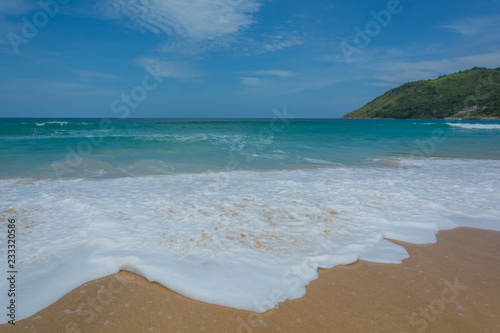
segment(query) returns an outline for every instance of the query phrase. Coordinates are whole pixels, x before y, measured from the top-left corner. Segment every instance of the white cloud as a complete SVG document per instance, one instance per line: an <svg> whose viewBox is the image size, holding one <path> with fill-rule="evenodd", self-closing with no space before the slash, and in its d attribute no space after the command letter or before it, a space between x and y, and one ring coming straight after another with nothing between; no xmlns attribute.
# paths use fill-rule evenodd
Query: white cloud
<svg viewBox="0 0 500 333"><path fill-rule="evenodd" d="M172 54L176 55L185 56L195 56L211 51L225 48L229 46L232 38L229 36L225 36L224 38L210 39L200 41L188 38L174 38L156 48L155 51L162 53Z"/></svg>
<svg viewBox="0 0 500 333"><path fill-rule="evenodd" d="M137 29L150 31L154 33L173 34L197 40L209 39L236 32L254 23L253 13L259 9L261 3L256 0L240 0L236 1L222 0L192 0L188 1L182 0L106 0L95 6L105 17L122 20L126 24Z"/></svg>
<svg viewBox="0 0 500 333"><path fill-rule="evenodd" d="M253 56L276 52L286 48L301 45L305 43L303 39L298 32L294 31L289 32L285 31L280 31L273 34L261 34L256 37L252 37L241 35L241 34L232 39L226 39L223 47L231 47L230 53L237 56Z"/></svg>
<svg viewBox="0 0 500 333"><path fill-rule="evenodd" d="M448 59L443 59L431 61L419 61L415 62L395 61L385 62L381 64L377 64L376 71L374 78L387 83L403 83L407 82L434 78L440 75L449 74L474 67L480 67L495 68L500 67L500 51L498 52L486 53L459 57Z"/></svg>
<svg viewBox="0 0 500 333"><path fill-rule="evenodd" d="M260 78L252 77L239 77L239 80L240 78L242 84L250 86L257 86L261 85L261 80Z"/></svg>
<svg viewBox="0 0 500 333"><path fill-rule="evenodd" d="M243 33L256 22L255 13L259 11L262 6L263 0L122 0L104 0L95 3L91 10L87 10L88 15L117 20L130 27L142 31L148 31L157 34L170 36L170 38L157 48L156 51L173 55L194 56L213 51L224 49L230 49L230 53L237 55L256 55L278 51L285 48L303 44L303 40L297 32L278 32L259 36L255 39Z"/></svg>
<svg viewBox="0 0 500 333"><path fill-rule="evenodd" d="M270 88L279 86L283 84L283 82L287 82L290 80L284 80L284 78L288 79L297 75L296 73L288 70L274 69L270 69L266 70L242 71L236 73L244 74L249 76L238 77L243 85L258 87L256 86Z"/></svg>
<svg viewBox="0 0 500 333"><path fill-rule="evenodd" d="M180 79L188 79L203 76L204 72L195 68L190 62L184 61L177 61L163 60L150 57L144 57L146 58L141 58L136 61L138 65L144 67L148 71L153 71L157 75L163 77L168 77Z"/></svg>
<svg viewBox="0 0 500 333"><path fill-rule="evenodd" d="M242 73L255 74L255 76L247 76L239 77L241 84L245 85L247 88L240 93L245 94L254 94L257 92L272 96L279 96L295 94L305 91L323 89L345 80L326 73L323 73L318 76L314 75L302 74L296 77L294 73L287 71L283 71L294 75L291 76L269 76L277 70L270 70L268 71L239 72Z"/></svg>
<svg viewBox="0 0 500 333"><path fill-rule="evenodd" d="M442 28L449 30L449 31L459 33L465 36L471 37L490 33L494 30L499 31L499 27L498 23L500 16L496 15L497 16L485 16L481 17L467 18L442 26Z"/></svg>
<svg viewBox="0 0 500 333"><path fill-rule="evenodd" d="M495 68L500 67L500 52L493 52L491 53L487 53L456 58L456 63L463 66L467 66L468 68L473 67L484 67Z"/></svg>
<svg viewBox="0 0 500 333"><path fill-rule="evenodd" d="M274 52L290 47L304 44L303 37L297 32L277 31L273 33L251 35L247 33L251 25L257 22L255 15L262 7L264 0L105 0L98 2L94 0L94 5L85 7L88 9L76 9L77 13L109 19L114 19L127 26L140 31L148 31L160 35L166 35L170 37L155 48L155 52L164 53L174 56L200 56L209 52L224 50L235 56L251 56Z"/></svg>
<svg viewBox="0 0 500 333"><path fill-rule="evenodd" d="M411 81L428 79L437 76L448 68L452 68L450 60L444 59L445 60L409 62L403 61L392 61L377 65L377 69L374 78L385 82L396 83L403 83Z"/></svg>
<svg viewBox="0 0 500 333"><path fill-rule="evenodd" d="M270 36L264 39L264 42L260 44L260 47L256 51L257 54L262 54L271 52L275 52L282 49L298 45L304 44L304 40L295 33L281 33L283 34L278 34Z"/></svg>

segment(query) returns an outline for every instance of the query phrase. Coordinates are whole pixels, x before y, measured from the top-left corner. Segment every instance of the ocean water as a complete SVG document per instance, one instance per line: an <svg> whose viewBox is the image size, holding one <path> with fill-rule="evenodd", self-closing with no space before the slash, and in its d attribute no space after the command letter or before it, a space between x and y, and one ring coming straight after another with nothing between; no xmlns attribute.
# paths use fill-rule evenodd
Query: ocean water
<svg viewBox="0 0 500 333"><path fill-rule="evenodd" d="M405 120L288 120L275 118L251 120L192 120L136 119L121 120L71 119L0 119L0 231L6 240L8 219L16 219L17 320L33 315L83 283L124 270L132 271L188 297L209 303L260 312L279 306L279 302L302 297L309 282L317 278L317 269L352 263L359 259L385 263L399 263L408 256L405 249L386 240L391 239L421 244L434 242L437 231L463 226L500 230L500 122ZM7 304L8 280L0 279L0 304ZM3 263L7 263L7 244L2 240L0 250ZM1 316L0 323L6 323L9 317Z"/></svg>

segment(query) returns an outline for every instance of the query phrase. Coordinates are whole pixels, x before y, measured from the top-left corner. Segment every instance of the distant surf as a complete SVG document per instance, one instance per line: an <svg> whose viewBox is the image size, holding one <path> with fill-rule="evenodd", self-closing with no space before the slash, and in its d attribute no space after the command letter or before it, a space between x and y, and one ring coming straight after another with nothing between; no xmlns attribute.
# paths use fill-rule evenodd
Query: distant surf
<svg viewBox="0 0 500 333"><path fill-rule="evenodd" d="M52 122L40 123L34 123L38 126L44 126L48 124L50 125L51 124L57 124L61 126L63 126L68 124L68 122L62 121L50 121Z"/></svg>
<svg viewBox="0 0 500 333"><path fill-rule="evenodd" d="M447 125L467 129L479 129L496 130L500 130L500 124L486 124L468 123L446 123Z"/></svg>

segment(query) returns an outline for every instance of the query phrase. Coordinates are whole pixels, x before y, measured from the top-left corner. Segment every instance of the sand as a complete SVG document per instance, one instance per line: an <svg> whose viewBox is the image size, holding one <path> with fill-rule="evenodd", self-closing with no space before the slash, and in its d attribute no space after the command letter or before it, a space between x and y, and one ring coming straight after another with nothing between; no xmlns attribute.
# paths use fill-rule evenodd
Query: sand
<svg viewBox="0 0 500 333"><path fill-rule="evenodd" d="M11 325L0 325L0 332L234 332L456 332L500 332L500 232L466 228L460 228L453 230L439 232L437 244L419 245L396 242L406 248L411 256L400 264L378 264L360 261L354 264L320 271L320 277L308 285L306 296L300 299L280 303L279 308L259 314L199 302L182 296L132 273L122 272L85 284L34 316Z"/></svg>

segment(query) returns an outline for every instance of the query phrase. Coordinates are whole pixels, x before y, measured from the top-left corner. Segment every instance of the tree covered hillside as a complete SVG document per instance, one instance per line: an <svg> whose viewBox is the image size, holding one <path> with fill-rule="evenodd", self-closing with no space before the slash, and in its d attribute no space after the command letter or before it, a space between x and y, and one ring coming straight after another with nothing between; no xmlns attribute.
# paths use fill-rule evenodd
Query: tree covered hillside
<svg viewBox="0 0 500 333"><path fill-rule="evenodd" d="M465 71L439 77L435 79L417 81L404 84L383 94L361 108L343 116L343 118L385 118L408 119L426 118L433 119L442 119L447 117L468 118L500 117L500 68L492 69L480 68L476 67Z"/></svg>

